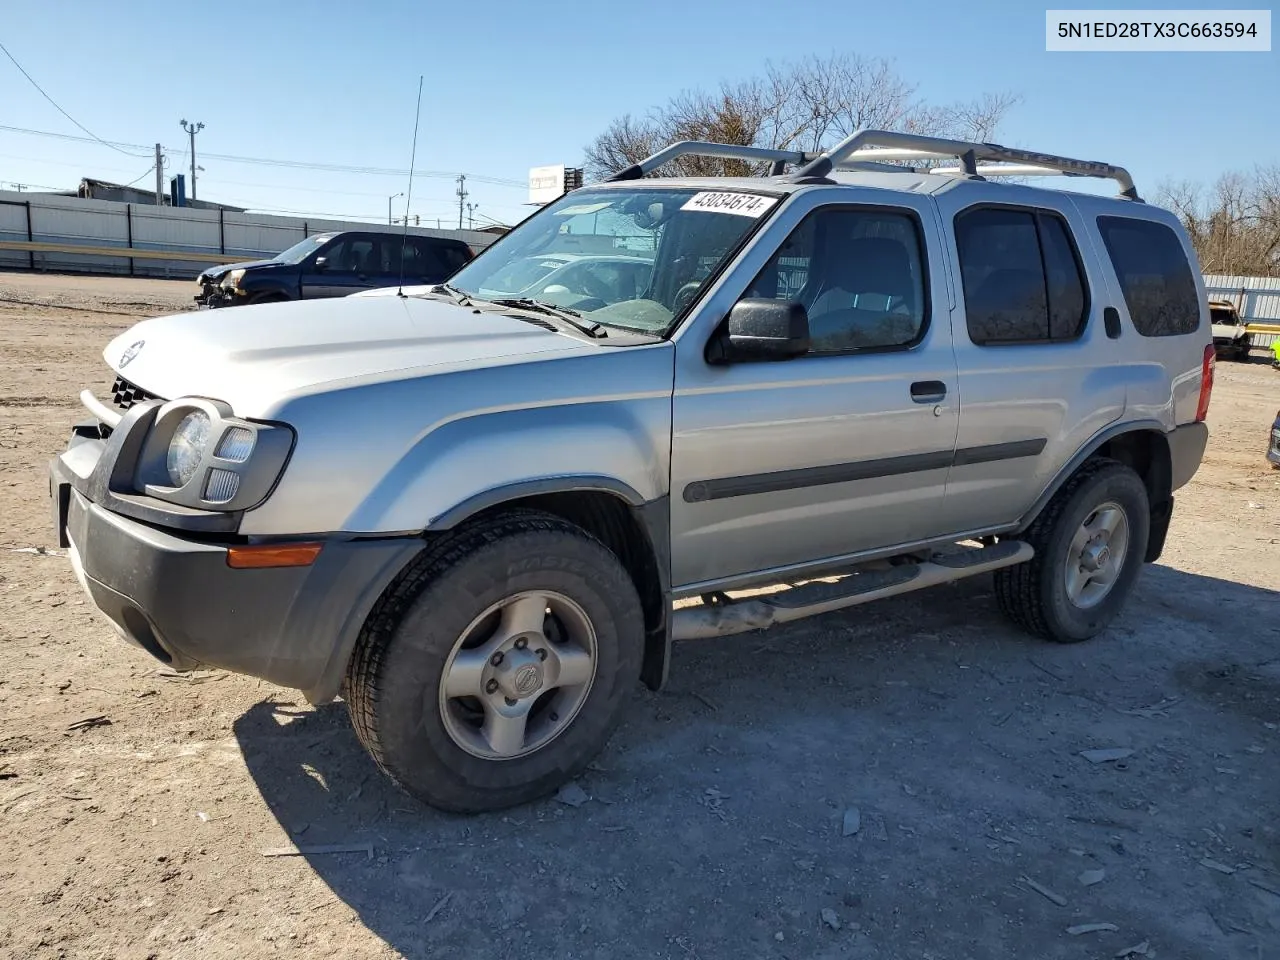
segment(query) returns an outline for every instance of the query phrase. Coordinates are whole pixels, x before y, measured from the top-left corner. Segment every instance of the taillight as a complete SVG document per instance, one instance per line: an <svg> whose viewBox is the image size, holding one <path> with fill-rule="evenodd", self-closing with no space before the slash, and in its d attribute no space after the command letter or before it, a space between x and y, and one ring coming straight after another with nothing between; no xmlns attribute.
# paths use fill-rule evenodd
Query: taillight
<svg viewBox="0 0 1280 960"><path fill-rule="evenodd" d="M1202 364L1201 384L1196 417L1196 422L1203 422L1207 417L1213 385L1215 366L1215 349L1211 342L1205 348Z"/></svg>

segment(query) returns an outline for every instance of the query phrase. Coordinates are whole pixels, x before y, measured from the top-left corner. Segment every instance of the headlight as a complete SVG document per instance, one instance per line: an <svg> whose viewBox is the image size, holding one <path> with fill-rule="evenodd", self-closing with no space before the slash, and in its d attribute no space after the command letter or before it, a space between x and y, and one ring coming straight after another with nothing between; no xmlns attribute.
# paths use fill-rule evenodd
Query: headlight
<svg viewBox="0 0 1280 960"><path fill-rule="evenodd" d="M241 280L245 272L245 268L239 268L228 273L223 280L222 285L231 288L238 288Z"/></svg>
<svg viewBox="0 0 1280 960"><path fill-rule="evenodd" d="M176 487L183 487L192 479L201 462L209 438L210 418L204 412L196 411L185 416L180 423L169 444L166 456L166 465L170 481Z"/></svg>
<svg viewBox="0 0 1280 960"><path fill-rule="evenodd" d="M139 493L194 509L236 511L251 509L265 500L280 477L291 454L296 434L288 424L268 421L250 421L236 418L227 403L205 398L182 398L146 408L146 432L134 466L133 489Z"/></svg>

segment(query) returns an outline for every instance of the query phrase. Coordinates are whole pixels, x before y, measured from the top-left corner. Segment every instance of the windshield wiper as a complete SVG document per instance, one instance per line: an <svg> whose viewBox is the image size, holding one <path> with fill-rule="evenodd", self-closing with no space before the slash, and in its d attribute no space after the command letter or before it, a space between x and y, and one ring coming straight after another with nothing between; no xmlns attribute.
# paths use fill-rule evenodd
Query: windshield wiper
<svg viewBox="0 0 1280 960"><path fill-rule="evenodd" d="M573 310L530 298L517 298L513 299L500 299L488 301L496 305L529 310L554 316L588 336L595 338L604 338L609 335L600 323L593 321L585 321L581 314Z"/></svg>
<svg viewBox="0 0 1280 960"><path fill-rule="evenodd" d="M472 297L468 294L446 283L433 284L432 294L438 291L445 293L458 304L464 306L468 306L472 305Z"/></svg>

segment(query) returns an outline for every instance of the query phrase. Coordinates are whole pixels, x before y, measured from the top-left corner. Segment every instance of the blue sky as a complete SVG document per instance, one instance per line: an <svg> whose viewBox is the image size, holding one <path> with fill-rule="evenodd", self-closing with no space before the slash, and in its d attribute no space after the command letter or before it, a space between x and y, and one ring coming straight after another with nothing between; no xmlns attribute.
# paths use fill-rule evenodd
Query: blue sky
<svg viewBox="0 0 1280 960"><path fill-rule="evenodd" d="M525 182L530 165L579 162L584 144L621 113L640 113L682 91L758 74L765 62L846 51L890 59L924 99L945 103L1003 90L1022 96L999 133L1007 144L1127 165L1146 194L1165 178L1210 182L1224 171L1280 162L1280 53L1046 53L1044 5L1020 3L891 4L795 6L776 0L647 0L641 3L413 2L224 2L206 5L117 0L108 8L92 0L10 0L0 40L64 110L103 139L138 144L164 143L173 171L187 162L180 118L204 121L196 152L396 169L408 167L418 75L426 76L416 168L441 174L415 179L412 210L426 222L457 220L456 173L469 173L470 198L480 216L508 222L527 214ZM403 176L348 174L200 158L199 197L263 209L385 218L388 196L406 189ZM125 155L102 146L0 130L0 188L17 182L70 189L84 176L127 182L145 173L152 157ZM0 56L0 126L83 135L32 87L8 60Z"/></svg>

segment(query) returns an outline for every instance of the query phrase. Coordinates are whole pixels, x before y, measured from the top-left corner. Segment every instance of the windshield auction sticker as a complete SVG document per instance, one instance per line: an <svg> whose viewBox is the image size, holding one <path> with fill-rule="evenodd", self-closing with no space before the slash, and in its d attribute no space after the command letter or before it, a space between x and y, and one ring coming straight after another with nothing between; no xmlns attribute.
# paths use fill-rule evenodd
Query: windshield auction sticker
<svg viewBox="0 0 1280 960"><path fill-rule="evenodd" d="M682 206L681 210L727 213L754 218L758 218L770 209L777 201L774 197L732 192L699 192L692 197Z"/></svg>

